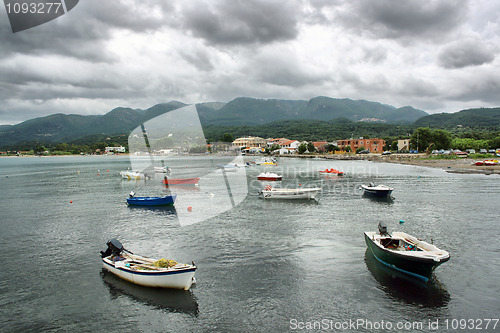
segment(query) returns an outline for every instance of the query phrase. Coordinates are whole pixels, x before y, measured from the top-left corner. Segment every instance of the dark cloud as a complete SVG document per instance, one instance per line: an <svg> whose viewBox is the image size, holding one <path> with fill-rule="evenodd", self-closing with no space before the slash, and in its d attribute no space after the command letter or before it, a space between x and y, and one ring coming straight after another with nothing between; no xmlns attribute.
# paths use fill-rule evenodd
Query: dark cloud
<svg viewBox="0 0 500 333"><path fill-rule="evenodd" d="M458 6L456 1L452 0L407 0L403 1L383 0L371 1L373 0L356 0L351 3L352 9L338 12L339 21L348 28L357 30L367 35L371 35L375 38L382 38L403 39L407 38L418 39L429 39L442 38L444 34L454 31L459 26L464 23L468 9L467 2L463 1Z"/></svg>
<svg viewBox="0 0 500 333"><path fill-rule="evenodd" d="M182 20L182 27L196 37L201 38L211 44L234 45L258 43L262 44L293 39L298 35L296 1L283 2L263 0L222 0L218 1L197 2L191 3L181 10Z"/></svg>
<svg viewBox="0 0 500 333"><path fill-rule="evenodd" d="M480 101L486 103L496 104L498 107L499 101L498 94L500 90L500 77L494 73L478 73L476 72L468 77L466 87L454 89L454 90L459 92L455 94L451 94L450 98L453 99L463 101Z"/></svg>
<svg viewBox="0 0 500 333"><path fill-rule="evenodd" d="M438 64L442 67L451 69L454 68L462 68L464 67L481 65L486 63L490 63L496 58L492 51L487 48L481 40L463 40L451 44L445 47L438 55Z"/></svg>

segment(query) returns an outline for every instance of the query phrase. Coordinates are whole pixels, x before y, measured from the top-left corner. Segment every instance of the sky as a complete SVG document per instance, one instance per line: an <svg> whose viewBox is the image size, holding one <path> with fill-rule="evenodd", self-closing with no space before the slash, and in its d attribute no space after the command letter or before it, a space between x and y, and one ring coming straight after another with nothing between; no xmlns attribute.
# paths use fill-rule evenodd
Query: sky
<svg viewBox="0 0 500 333"><path fill-rule="evenodd" d="M83 0L63 16L42 25L16 33L12 32L5 7L0 9L0 125L14 124L30 119L56 113L91 115L104 114L117 107L146 108L173 100L186 103L227 102L241 96L268 99L306 100L318 96L369 100L399 107L409 105L429 113L454 112L470 108L500 106L500 1L496 0L281 0L180 0L162 1L140 0Z"/></svg>

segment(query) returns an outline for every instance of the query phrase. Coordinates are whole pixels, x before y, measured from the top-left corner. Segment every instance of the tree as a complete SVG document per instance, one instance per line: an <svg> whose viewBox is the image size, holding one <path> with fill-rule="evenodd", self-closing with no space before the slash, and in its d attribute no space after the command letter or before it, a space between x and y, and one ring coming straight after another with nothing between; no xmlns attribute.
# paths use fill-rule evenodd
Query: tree
<svg viewBox="0 0 500 333"><path fill-rule="evenodd" d="M41 146L37 146L34 150L34 153L38 155L42 155L46 150L46 148L44 146L40 145Z"/></svg>
<svg viewBox="0 0 500 333"><path fill-rule="evenodd" d="M316 150L316 149L313 143L311 142L310 141L307 145L307 149L310 153L314 153Z"/></svg>
<svg viewBox="0 0 500 333"><path fill-rule="evenodd" d="M300 154L306 153L305 152L307 149L307 145L306 143L302 143L298 146L297 151Z"/></svg>
<svg viewBox="0 0 500 333"><path fill-rule="evenodd" d="M231 142L231 144L234 140L234 138L232 134L230 133L224 133L224 134L220 139L221 142Z"/></svg>
<svg viewBox="0 0 500 333"><path fill-rule="evenodd" d="M433 142L432 131L431 129L427 127L428 128L418 128L412 135L410 141L410 146L414 149L416 149L420 151L426 150L430 145Z"/></svg>
<svg viewBox="0 0 500 333"><path fill-rule="evenodd" d="M446 131L439 129L437 129L432 131L433 142L434 144L434 149L446 149L450 148L451 142L452 141L450 133Z"/></svg>

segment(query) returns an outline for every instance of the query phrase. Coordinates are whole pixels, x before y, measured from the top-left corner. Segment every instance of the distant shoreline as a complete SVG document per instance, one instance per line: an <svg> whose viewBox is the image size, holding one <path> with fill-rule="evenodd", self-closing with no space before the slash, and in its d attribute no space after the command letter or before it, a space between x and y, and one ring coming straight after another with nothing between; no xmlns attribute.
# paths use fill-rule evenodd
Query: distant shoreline
<svg viewBox="0 0 500 333"><path fill-rule="evenodd" d="M387 156L383 156L379 154L353 155L338 155L327 154L323 155L295 155L287 156L285 157L308 158L320 158L336 160L363 160L375 162L382 162L425 167L440 168L450 173L477 174L500 174L500 165L490 166L477 166L473 164L476 160L468 158L446 159L433 159L424 154L392 154ZM500 159L496 157L492 159Z"/></svg>
<svg viewBox="0 0 500 333"><path fill-rule="evenodd" d="M280 155L280 157L289 158L302 158L338 160L363 160L375 162L381 162L424 167L439 168L451 173L474 174L500 174L500 165L490 166L477 166L473 164L476 160L468 158L446 159L433 159L424 154L396 154L385 156L378 154L368 154L364 155L356 154L341 154L337 155L327 154L303 155ZM120 153L122 154L106 155L51 155L47 156L25 155L18 156L6 155L0 156L6 158L33 158L38 157L42 158L55 157L100 157L104 156L109 157L129 156L132 154L126 153ZM492 159L500 159L496 157Z"/></svg>

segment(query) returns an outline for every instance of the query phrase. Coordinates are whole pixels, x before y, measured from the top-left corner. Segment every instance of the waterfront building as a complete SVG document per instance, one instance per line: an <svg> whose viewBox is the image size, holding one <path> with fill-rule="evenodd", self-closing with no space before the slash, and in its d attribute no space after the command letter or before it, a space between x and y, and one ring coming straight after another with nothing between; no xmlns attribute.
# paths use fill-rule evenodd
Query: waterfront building
<svg viewBox="0 0 500 333"><path fill-rule="evenodd" d="M372 153L382 153L385 142L383 139L376 138L364 139L362 137L358 139L337 140L338 146L341 150L345 150L345 148L349 146L354 153L358 147L363 147L368 150Z"/></svg>

